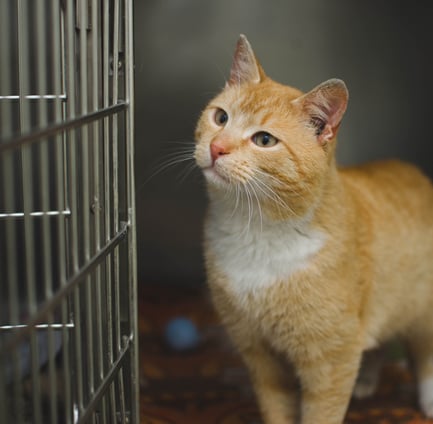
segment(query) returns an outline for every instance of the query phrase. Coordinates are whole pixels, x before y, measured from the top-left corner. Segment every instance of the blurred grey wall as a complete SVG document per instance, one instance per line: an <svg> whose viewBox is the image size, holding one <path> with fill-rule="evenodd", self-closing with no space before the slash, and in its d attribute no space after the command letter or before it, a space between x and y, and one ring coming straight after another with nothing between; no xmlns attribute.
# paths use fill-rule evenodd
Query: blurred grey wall
<svg viewBox="0 0 433 424"><path fill-rule="evenodd" d="M223 0L215 1L181 0L135 0L136 105L136 160L139 281L143 283L166 283L195 284L204 281L201 252L201 228L205 205L204 187L199 172L194 171L183 179L188 162L159 173L146 182L149 176L193 140L194 126L201 109L223 86L230 67L234 47L240 32L247 35L267 74L274 79L307 91L319 83L332 77L344 78L350 92L349 106L340 131L338 153L340 163L349 164L387 157L399 157L416 163L433 176L432 144L433 46L433 1L397 2L389 0L366 1L322 0Z"/></svg>

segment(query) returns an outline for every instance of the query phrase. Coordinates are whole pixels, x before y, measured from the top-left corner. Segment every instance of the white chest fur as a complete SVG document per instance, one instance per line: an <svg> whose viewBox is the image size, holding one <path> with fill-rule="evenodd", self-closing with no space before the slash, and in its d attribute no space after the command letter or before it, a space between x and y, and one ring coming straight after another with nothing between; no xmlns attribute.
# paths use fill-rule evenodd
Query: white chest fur
<svg viewBox="0 0 433 424"><path fill-rule="evenodd" d="M253 219L249 224L247 218L241 213L228 217L223 214L211 214L206 230L206 237L217 267L228 279L232 291L241 298L250 293L258 292L278 282L286 281L296 272L306 267L309 261L323 246L325 242L325 235L319 231L309 228L309 219L284 221L285 222L264 222Z"/></svg>

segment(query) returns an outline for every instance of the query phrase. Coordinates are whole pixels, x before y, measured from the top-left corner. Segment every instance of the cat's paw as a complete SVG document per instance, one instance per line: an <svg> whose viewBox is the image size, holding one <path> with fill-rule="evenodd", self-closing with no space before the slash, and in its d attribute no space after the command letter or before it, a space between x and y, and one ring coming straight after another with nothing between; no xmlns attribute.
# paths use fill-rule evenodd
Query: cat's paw
<svg viewBox="0 0 433 424"><path fill-rule="evenodd" d="M353 396L358 399L363 399L372 396L376 391L379 382L380 372L382 366L384 355L384 349L376 349L370 351L364 352L360 369L353 392Z"/></svg>
<svg viewBox="0 0 433 424"><path fill-rule="evenodd" d="M428 418L433 418L433 378L429 378L420 382L419 387L419 393L420 405L423 412Z"/></svg>
<svg viewBox="0 0 433 424"><path fill-rule="evenodd" d="M353 391L353 396L357 399L363 399L372 396L376 392L377 386L377 380L375 380L361 379L357 381Z"/></svg>

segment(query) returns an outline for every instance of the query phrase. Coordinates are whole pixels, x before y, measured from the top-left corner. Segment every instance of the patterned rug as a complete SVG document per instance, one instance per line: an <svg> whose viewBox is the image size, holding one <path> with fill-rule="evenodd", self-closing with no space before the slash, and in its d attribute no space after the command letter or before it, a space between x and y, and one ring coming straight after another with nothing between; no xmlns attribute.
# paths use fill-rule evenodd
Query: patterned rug
<svg viewBox="0 0 433 424"><path fill-rule="evenodd" d="M183 288L168 286L161 287L147 286L141 289L139 309L141 388L141 424L261 424L262 422L247 373L240 360L215 317L208 294L204 288ZM426 420L418 409L414 382L410 372L401 360L390 361L384 368L378 393L371 399L360 401L352 401L345 420L345 424L422 424L433 423L433 420ZM179 316L187 317L197 325L201 336L200 344L194 350L179 353L170 348L164 341L164 328L169 320Z"/></svg>

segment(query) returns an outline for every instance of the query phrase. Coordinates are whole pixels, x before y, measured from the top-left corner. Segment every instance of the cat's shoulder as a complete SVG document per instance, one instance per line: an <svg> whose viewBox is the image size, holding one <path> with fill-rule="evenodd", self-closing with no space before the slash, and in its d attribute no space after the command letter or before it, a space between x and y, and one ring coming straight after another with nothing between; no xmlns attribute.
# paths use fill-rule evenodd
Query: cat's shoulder
<svg viewBox="0 0 433 424"><path fill-rule="evenodd" d="M395 210L403 210L410 211L417 215L429 210L433 207L433 184L427 175L419 168L413 164L399 160L384 160L353 167L344 168L340 170L340 174L347 190L353 197L358 199L358 207L360 202L369 208L382 210L383 213L390 208L395 208Z"/></svg>
<svg viewBox="0 0 433 424"><path fill-rule="evenodd" d="M411 163L397 159L391 159L366 163L361 165L340 168L339 171L343 180L349 184L361 185L365 185L371 188L377 187L387 188L399 187L401 189L405 187L409 187L421 189L433 190L433 186L431 181L427 175L418 167Z"/></svg>
<svg viewBox="0 0 433 424"><path fill-rule="evenodd" d="M384 160L369 162L360 165L352 166L340 167L339 171L342 176L347 179L369 179L388 178L392 179L397 177L406 179L410 178L423 179L428 179L428 177L423 173L419 167L411 163L397 159L387 159L389 160Z"/></svg>

